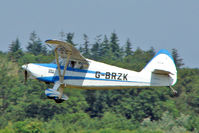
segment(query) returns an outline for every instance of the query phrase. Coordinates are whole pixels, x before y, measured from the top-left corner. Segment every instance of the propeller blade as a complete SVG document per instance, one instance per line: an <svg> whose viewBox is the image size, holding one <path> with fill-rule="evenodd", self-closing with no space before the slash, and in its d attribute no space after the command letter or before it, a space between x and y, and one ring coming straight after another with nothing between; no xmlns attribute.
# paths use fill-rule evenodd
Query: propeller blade
<svg viewBox="0 0 199 133"><path fill-rule="evenodd" d="M24 74L25 79L25 83L26 85L28 74L28 73L25 69Z"/></svg>

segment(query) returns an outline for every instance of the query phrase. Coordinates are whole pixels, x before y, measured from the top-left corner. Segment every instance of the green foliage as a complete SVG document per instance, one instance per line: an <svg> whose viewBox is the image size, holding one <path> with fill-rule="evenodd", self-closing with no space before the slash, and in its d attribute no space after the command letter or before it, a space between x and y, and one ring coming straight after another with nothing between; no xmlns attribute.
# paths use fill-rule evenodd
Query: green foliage
<svg viewBox="0 0 199 133"><path fill-rule="evenodd" d="M120 54L119 40L116 33L115 32L111 33L110 42L109 46L110 44L110 48L114 58L117 59L115 58L120 58L121 57Z"/></svg>
<svg viewBox="0 0 199 133"><path fill-rule="evenodd" d="M104 56L101 56L102 61L104 57L104 59L105 59L112 56L111 53L111 49L109 43L109 41L106 35L105 35L103 40L101 44L100 45L100 49L99 47L100 51L99 54Z"/></svg>
<svg viewBox="0 0 199 133"><path fill-rule="evenodd" d="M90 57L90 53L89 44L88 37L85 33L83 36L84 42L83 46L85 47L82 48L82 52L85 57Z"/></svg>
<svg viewBox="0 0 199 133"><path fill-rule="evenodd" d="M9 52L14 53L21 49L20 43L18 38L17 37L16 41L12 41L12 42L9 47Z"/></svg>
<svg viewBox="0 0 199 133"><path fill-rule="evenodd" d="M184 65L183 60L183 59L179 57L179 55L177 51L178 50L174 48L173 50L172 48L172 55L177 68L179 68L183 66Z"/></svg>
<svg viewBox="0 0 199 133"><path fill-rule="evenodd" d="M163 115L161 120L155 121L151 121L151 120L147 118L141 123L141 127L149 128L149 127L154 130L159 130L164 131L170 133L180 133L184 132L193 131L186 126L190 125L188 126L192 125L189 123L190 116L188 115L181 114L176 120L170 113L166 112ZM198 129L195 129L195 132L198 132Z"/></svg>
<svg viewBox="0 0 199 133"><path fill-rule="evenodd" d="M8 56L9 60L14 61L12 62L17 62L19 58L20 59L23 55L23 52L20 45L19 39L17 38L14 42L13 40L9 47L9 51Z"/></svg>
<svg viewBox="0 0 199 133"><path fill-rule="evenodd" d="M44 92L45 89L51 87L43 83L30 79L25 86L23 82L24 79L21 65L28 63L48 63L55 59L53 55L48 55L49 51L44 47L36 33L34 32L31 34L27 52L21 51L19 40L13 41L11 45L8 53L0 52L0 112L0 132L5 133L13 133L17 132L24 133L60 133L65 132L74 133L76 132L83 133L164 133L199 132L199 88L199 69L178 68L178 81L175 87L179 93L175 97L167 87L143 88L136 88L120 90L89 90L65 89L65 93L71 98L67 101L57 105L53 100L46 99ZM141 71L144 67L151 59L155 54L155 50L153 47L145 51L138 47L132 51L130 41L127 40L125 47L120 46L118 37L116 33L112 33L109 40L106 34L101 41L101 36L97 36L93 46L88 42L88 36L84 33L84 45L77 45L85 57L100 61L105 63L132 70ZM69 32L63 36L69 42L74 44L73 40L74 34ZM173 54L179 64L178 67L181 67L183 63L176 50Z"/></svg>
<svg viewBox="0 0 199 133"><path fill-rule="evenodd" d="M39 37L37 37L37 35L35 31L33 31L30 35L30 42L28 42L28 44L27 48L28 52L33 54L36 55L42 54L46 55L47 53L47 49L45 45L42 45L42 43Z"/></svg>
<svg viewBox="0 0 199 133"><path fill-rule="evenodd" d="M126 43L125 52L125 56L131 56L133 54L132 47L130 40L131 39L127 39Z"/></svg>
<svg viewBox="0 0 199 133"><path fill-rule="evenodd" d="M101 39L101 35L100 35L96 37L96 41L93 45L91 49L91 58L94 59L99 60L100 56L101 58L100 53L100 49Z"/></svg>
<svg viewBox="0 0 199 133"><path fill-rule="evenodd" d="M16 133L39 133L44 132L42 128L42 122L35 120L33 120L29 119L31 120L19 121L15 123L14 122L13 128L15 132Z"/></svg>
<svg viewBox="0 0 199 133"><path fill-rule="evenodd" d="M24 64L31 63L29 62L34 63L48 63L53 61L54 60L54 56L52 55L50 55L46 56L48 55L43 55L41 54L36 56L36 55L29 53L27 53L19 59L18 60L19 67L20 66Z"/></svg>
<svg viewBox="0 0 199 133"><path fill-rule="evenodd" d="M73 39L74 37L74 33L69 33L71 32L67 33L66 34L66 42L67 42L71 44L74 46L76 46L76 44L74 44Z"/></svg>

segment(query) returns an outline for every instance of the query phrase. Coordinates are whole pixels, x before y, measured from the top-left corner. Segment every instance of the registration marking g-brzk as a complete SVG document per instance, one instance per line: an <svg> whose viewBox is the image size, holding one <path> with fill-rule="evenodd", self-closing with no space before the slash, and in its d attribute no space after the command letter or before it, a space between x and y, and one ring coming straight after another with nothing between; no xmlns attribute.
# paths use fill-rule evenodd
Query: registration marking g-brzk
<svg viewBox="0 0 199 133"><path fill-rule="evenodd" d="M105 77L103 78L107 79L122 80L128 81L127 80L127 76L129 75L124 73L120 73L110 72L102 73L98 71L96 71L95 76L95 78Z"/></svg>

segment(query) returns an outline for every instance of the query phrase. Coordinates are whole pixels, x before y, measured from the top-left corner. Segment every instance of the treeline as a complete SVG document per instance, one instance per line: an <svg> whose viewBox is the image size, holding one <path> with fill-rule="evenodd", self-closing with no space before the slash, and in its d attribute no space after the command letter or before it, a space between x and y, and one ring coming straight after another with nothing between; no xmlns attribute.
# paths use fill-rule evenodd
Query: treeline
<svg viewBox="0 0 199 133"><path fill-rule="evenodd" d="M68 33L60 32L60 37L62 41L64 41L68 42L76 47L82 54L84 56L88 58L109 63L116 63L115 61L131 63L132 62L142 61L140 67L139 65L139 69L140 69L154 56L156 52L154 48L152 46L149 50L145 51L144 51L140 48L133 48L132 44L130 40L131 39L127 39L125 44L121 44L119 43L119 39L116 33L115 32L111 33L110 37L108 39L107 35L103 35L105 36L100 35L96 36L95 41L94 43L90 43L87 35L83 33L83 37L84 43L82 44L78 44L74 43L74 33ZM25 50L22 50L19 38L17 38L9 44L8 55L9 53L9 59L14 62L18 62L18 58L19 59L25 54L23 53L28 53L34 55L34 56L43 55L52 56L53 52L52 49L50 49L46 47L48 45L43 44L41 40L34 30L30 35L29 41L27 45ZM182 67L184 65L183 60L183 59L179 57L177 50L177 49L173 48L172 51L172 55L176 64L178 68ZM137 66L131 66L132 69L138 69ZM110 60L107 62L107 58Z"/></svg>
<svg viewBox="0 0 199 133"><path fill-rule="evenodd" d="M21 68L22 64L33 62L51 62L54 58L52 50L47 48L35 32L32 32L28 43L25 50L22 50L19 38L11 43L7 53L0 52L0 95L0 132L22 132L27 133L32 132L36 133L41 132L54 133L59 132L74 132L89 133L93 132L102 133L115 133L119 132L126 133L162 133L167 132L171 133L194 132L199 132L199 100L198 96L199 92L199 69L180 68L184 65L182 58L179 57L176 49L171 50L178 69L178 81L174 88L179 92L175 97L168 87L142 88L136 88L120 90L91 90L65 89L65 93L69 96L69 100L58 105L52 100L46 98L44 91L48 86L44 83L29 79L25 86L23 72ZM156 53L154 48L145 51L140 48L133 48L131 41L128 39L124 45L119 44L119 39L116 33L112 33L110 37L106 36L97 36L95 43L90 43L87 35L83 34L84 44L77 44L73 41L75 33L61 33L61 40L69 42L79 49L85 57L132 70L141 70Z"/></svg>

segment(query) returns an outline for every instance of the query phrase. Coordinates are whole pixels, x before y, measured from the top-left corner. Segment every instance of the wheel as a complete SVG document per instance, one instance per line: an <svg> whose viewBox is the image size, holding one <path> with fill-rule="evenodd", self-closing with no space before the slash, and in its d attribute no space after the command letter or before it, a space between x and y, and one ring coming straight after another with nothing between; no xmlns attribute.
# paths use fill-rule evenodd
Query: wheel
<svg viewBox="0 0 199 133"><path fill-rule="evenodd" d="M56 103L61 103L65 100L62 99L54 99Z"/></svg>

